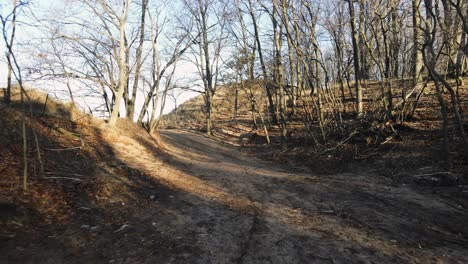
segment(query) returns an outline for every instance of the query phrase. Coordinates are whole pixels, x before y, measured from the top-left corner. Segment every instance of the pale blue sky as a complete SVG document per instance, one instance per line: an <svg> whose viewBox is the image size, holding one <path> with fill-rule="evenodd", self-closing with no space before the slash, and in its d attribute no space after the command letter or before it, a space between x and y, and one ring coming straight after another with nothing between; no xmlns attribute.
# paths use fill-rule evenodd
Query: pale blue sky
<svg viewBox="0 0 468 264"><path fill-rule="evenodd" d="M76 0L33 0L29 8L34 10L35 16L39 18L45 16L57 19L63 15L63 10L66 10L68 5L76 4ZM26 9L24 13L18 16L19 23L17 24L16 43L24 43L40 37L40 31L36 30L33 26L39 24L30 14L30 11ZM53 95L63 99L68 99L68 95L66 91L66 87L64 83L59 81L38 81L33 82L28 82L27 85L45 90ZM80 91L82 87L79 82L73 82L74 92L78 102L82 107L87 108L83 101L86 99L86 104L95 107L102 104L102 98L80 98ZM188 77L193 78L197 77L193 74L196 69L189 62L180 62L177 67L177 75L175 79L187 78ZM19 61L27 64L31 57L39 55L34 53L32 49L25 50L23 47L15 46L15 50ZM0 86L6 86L6 60L2 53L0 64ZM178 98L178 104L197 95L198 93L188 92ZM174 104L169 98L166 102L165 113L170 111L174 108ZM2 7L0 11L4 16L11 11L11 5ZM5 51L6 48L2 38L0 42L0 50ZM142 99L141 94L137 99L137 108L141 105Z"/></svg>

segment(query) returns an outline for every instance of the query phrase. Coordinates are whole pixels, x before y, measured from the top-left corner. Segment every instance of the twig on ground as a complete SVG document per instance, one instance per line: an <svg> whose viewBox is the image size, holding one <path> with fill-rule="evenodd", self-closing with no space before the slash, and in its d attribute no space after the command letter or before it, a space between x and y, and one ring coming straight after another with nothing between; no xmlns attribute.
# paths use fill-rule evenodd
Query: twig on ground
<svg viewBox="0 0 468 264"><path fill-rule="evenodd" d="M329 148L323 151L326 152L331 151L336 149L341 146L347 142L355 135L359 133L358 131L355 131L353 132L346 138L342 141L340 142L335 146L331 148Z"/></svg>
<svg viewBox="0 0 468 264"><path fill-rule="evenodd" d="M82 177L85 175L75 173L59 172L45 172L45 174L52 175L69 175L78 177Z"/></svg>
<svg viewBox="0 0 468 264"><path fill-rule="evenodd" d="M47 148L47 150L52 151L58 151L56 152L67 151L81 149L82 149L82 146L78 146L80 147L73 147L61 149L55 149Z"/></svg>
<svg viewBox="0 0 468 264"><path fill-rule="evenodd" d="M118 229L115 231L113 232L116 233L117 233L123 230L129 226L128 224L125 224L123 225Z"/></svg>
<svg viewBox="0 0 468 264"><path fill-rule="evenodd" d="M82 180L77 178L67 177L43 177L43 179L63 179L77 181L81 182Z"/></svg>
<svg viewBox="0 0 468 264"><path fill-rule="evenodd" d="M379 145L383 145L393 140L395 138L392 136L388 137L387 138L384 142L383 142Z"/></svg>
<svg viewBox="0 0 468 264"><path fill-rule="evenodd" d="M432 172L434 173L430 173L424 174L414 175L414 177L418 177L431 176L440 174L453 175L454 175L453 173L449 172Z"/></svg>

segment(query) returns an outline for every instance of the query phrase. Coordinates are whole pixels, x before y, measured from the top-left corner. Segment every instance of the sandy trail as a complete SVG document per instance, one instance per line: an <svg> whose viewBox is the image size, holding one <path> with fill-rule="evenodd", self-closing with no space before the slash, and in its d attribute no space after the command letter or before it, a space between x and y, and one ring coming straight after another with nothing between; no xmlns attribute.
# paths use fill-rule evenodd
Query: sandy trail
<svg viewBox="0 0 468 264"><path fill-rule="evenodd" d="M465 211L451 207L440 197L419 193L406 186L396 186L388 179L375 175L342 174L338 175L319 175L309 172L294 173L273 163L262 161L202 135L180 130L166 130L161 132L164 151L156 153L151 144L141 139L138 144L126 145L125 151L119 154L125 162L143 170L170 189L178 190L177 197L172 196L163 203L168 210L159 216L159 231L163 233L170 229L171 236L178 238L173 247L167 249L165 261L175 263L398 263L468 263L467 227L455 224L468 219Z"/></svg>
<svg viewBox="0 0 468 264"><path fill-rule="evenodd" d="M27 225L26 229L0 241L0 263L269 263L468 263L468 214L462 201L406 186L374 173L356 173L321 175L310 171L299 172L284 165L260 160L230 145L219 142L200 134L179 130L161 130L161 142L157 143L145 133L120 133L103 128L96 146L105 146L85 182L69 183L70 203L76 204L65 220L36 225L41 214L32 212L13 218L15 224ZM76 160L78 165L83 165L81 160Z"/></svg>

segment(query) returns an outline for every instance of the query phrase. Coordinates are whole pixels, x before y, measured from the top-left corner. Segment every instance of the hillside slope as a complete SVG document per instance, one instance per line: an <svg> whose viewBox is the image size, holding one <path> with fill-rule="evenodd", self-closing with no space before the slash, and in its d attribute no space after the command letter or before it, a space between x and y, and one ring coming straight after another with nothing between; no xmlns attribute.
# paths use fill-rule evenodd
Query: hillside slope
<svg viewBox="0 0 468 264"><path fill-rule="evenodd" d="M217 122L216 127L223 127L221 122L234 119L235 113L235 100L236 88L238 95L238 106L237 119L247 118L251 118L251 103L249 97L250 93L246 85L242 86L238 84L232 84L219 87L216 92L213 98L213 119ZM205 124L206 113L205 108L205 102L202 94L186 101L171 112L163 116L161 124L163 128L181 128L195 130L202 130L206 129ZM255 81L251 83L253 93L256 99L257 108L261 111L265 111L266 99L266 95L261 81Z"/></svg>
<svg viewBox="0 0 468 264"><path fill-rule="evenodd" d="M137 169L124 162L116 153L116 147L121 141L139 144L134 138L141 138L156 146L153 139L142 129L122 121L117 129L111 129L103 122L82 113L66 104L53 100L45 95L35 91L27 91L33 101L34 120L29 117L29 110L26 117L29 151L28 191L23 193L21 189L23 173L21 136L21 114L17 95L12 108L1 104L0 129L1 136L0 145L0 172L2 176L0 196L0 236L1 262L12 263L53 263L100 262L112 259L113 255L121 251L111 245L121 239L120 235L111 236L115 230L126 224L135 211L139 210L149 203L149 198L141 190L148 187L155 188L156 183ZM44 176L40 171L40 164L36 154L34 138L31 126L37 134L45 172ZM166 194L162 189L161 195Z"/></svg>
<svg viewBox="0 0 468 264"><path fill-rule="evenodd" d="M297 166L311 168L319 172L330 173L364 169L378 170L391 178L400 179L402 174L406 175L424 168L429 173L448 170L443 165L444 158L442 149L441 112L433 82L428 82L412 117L405 120L403 124L394 122L382 122L379 110L380 105L381 87L378 82L367 82L364 91L364 108L368 112L361 120L354 116L354 103L350 98L349 92L344 95L349 99L342 102L342 109L339 115L324 102L324 139L320 137L321 133L317 122L309 123L306 130L303 120L307 114L300 109L311 100L307 93L297 99L298 110L293 114L290 106L287 126L288 140L286 145L280 143L280 127L269 122L265 88L261 81L255 81L251 86L258 106L256 116L258 129L254 129L249 93L247 89L249 83L245 82L242 89L240 84L234 84L221 87L213 98L213 136L232 145L247 148L266 159ZM164 116L162 124L164 128L174 128L204 131L206 126L204 101L201 95L186 102L170 113ZM462 144L456 144L459 140L459 129L452 110L449 106L449 138L452 157L452 172L468 181L468 161L463 155ZM465 86L461 86L458 91L461 104L461 113L468 112L468 80L464 80ZM394 104L401 102L402 87L409 85L408 81L394 82ZM264 118L272 144L268 145L259 115L260 113ZM236 88L238 92L238 115L234 116ZM444 93L445 100L450 101L449 92ZM315 135L315 139L308 135L308 130ZM468 134L468 125L465 121L465 130ZM317 113L313 111L312 115L316 118ZM439 182L445 179L434 179Z"/></svg>

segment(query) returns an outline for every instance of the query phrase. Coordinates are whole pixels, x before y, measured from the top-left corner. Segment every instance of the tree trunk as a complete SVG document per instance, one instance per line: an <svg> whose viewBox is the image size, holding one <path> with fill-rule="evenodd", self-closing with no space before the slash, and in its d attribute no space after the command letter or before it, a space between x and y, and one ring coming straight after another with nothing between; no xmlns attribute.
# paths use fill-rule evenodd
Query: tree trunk
<svg viewBox="0 0 468 264"><path fill-rule="evenodd" d="M285 105L286 107L284 88L285 90L284 73L284 67L282 61L282 57L281 53L282 47L282 38L281 40L282 32L282 27L280 23L278 23L276 16L278 8L278 0L273 0L273 10L271 16L273 27L274 38L275 50L275 66L276 70L275 77L275 84L278 88L278 98L279 112L281 131L281 139L283 144L286 144L287 137L286 118L285 112L286 112Z"/></svg>
<svg viewBox="0 0 468 264"><path fill-rule="evenodd" d="M147 6L149 0L142 0L141 13L141 17L139 37L139 45L136 54L135 73L132 90L131 97L128 98L127 103L127 119L133 120L135 113L135 104L138 87L141 69L142 63L141 64L142 58L143 47L145 40L145 26L146 26L145 22Z"/></svg>
<svg viewBox="0 0 468 264"><path fill-rule="evenodd" d="M254 13L252 2L252 0L249 0L249 13L251 17L253 25L254 32L256 44L258 48L259 58L263 75L263 76L265 83L265 87L268 99L269 107L269 112L271 116L272 120L272 123L277 124L278 122L277 118L276 117L276 109L275 104L273 100L273 94L271 90L271 86L269 84L268 80L268 76L265 63L264 61L261 43L258 28L257 20Z"/></svg>
<svg viewBox="0 0 468 264"><path fill-rule="evenodd" d="M358 44L358 33L356 29L355 20L355 14L353 0L347 0L349 5L349 9L350 19L352 38L353 56L355 76L355 87L356 95L357 117L361 117L363 113L362 95L362 91L360 85L360 54Z"/></svg>
<svg viewBox="0 0 468 264"><path fill-rule="evenodd" d="M119 57L118 65L119 63L119 86L117 91L115 94L115 101L111 115L109 121L109 126L115 126L119 117L120 107L123 96L128 79L128 75L126 61L126 57L127 51L126 53L125 36L125 30L127 22L128 16L129 7L131 3L131 0L127 0L125 4L124 10L119 20L120 38Z"/></svg>
<svg viewBox="0 0 468 264"><path fill-rule="evenodd" d="M11 102L11 98L12 78L12 69L11 52L6 52L7 64L7 86L4 92L4 101L8 106ZM9 43L8 46L9 44L10 49L13 49L14 42L16 30L16 20L17 10L18 0L13 0L13 11L12 15L11 32Z"/></svg>
<svg viewBox="0 0 468 264"><path fill-rule="evenodd" d="M206 122L206 134L210 136L212 132L212 104L213 82L213 78L210 65L211 65L209 50L208 30L207 21L207 11L208 9L206 5L203 5L202 0L198 0L198 5L200 14L200 18L201 42L201 48L202 52L200 52L201 57L200 59L204 60L204 69L201 70L205 72L204 73L203 80L205 92Z"/></svg>

